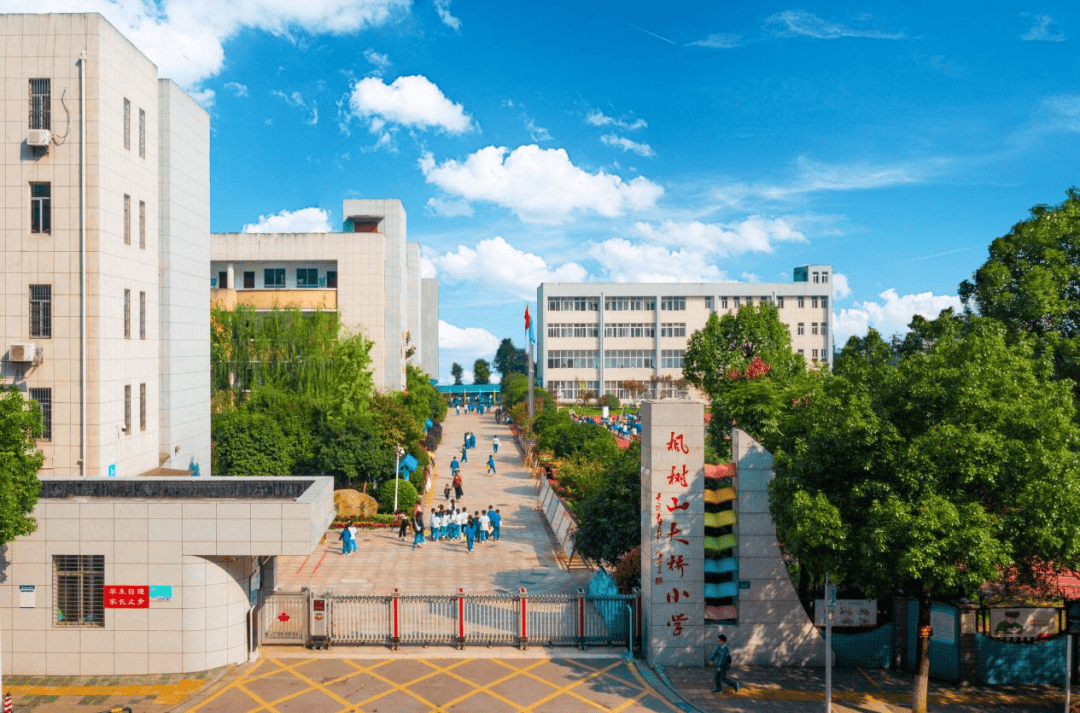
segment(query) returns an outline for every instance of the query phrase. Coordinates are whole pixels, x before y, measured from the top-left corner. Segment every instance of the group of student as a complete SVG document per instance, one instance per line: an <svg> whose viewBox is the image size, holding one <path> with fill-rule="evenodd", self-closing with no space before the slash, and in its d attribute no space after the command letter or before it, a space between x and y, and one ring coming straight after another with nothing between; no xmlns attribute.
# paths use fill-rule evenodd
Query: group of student
<svg viewBox="0 0 1080 713"><path fill-rule="evenodd" d="M458 507L456 500L452 500L450 509L440 505L438 509L432 508L430 523L430 537L432 541L459 541L465 538L469 552L473 551L474 543L500 539L501 521L500 511L491 507L470 515L464 507ZM412 519L414 534L413 550L422 547L426 541L422 509L418 505ZM404 537L405 527L404 522L399 533L399 539Z"/></svg>

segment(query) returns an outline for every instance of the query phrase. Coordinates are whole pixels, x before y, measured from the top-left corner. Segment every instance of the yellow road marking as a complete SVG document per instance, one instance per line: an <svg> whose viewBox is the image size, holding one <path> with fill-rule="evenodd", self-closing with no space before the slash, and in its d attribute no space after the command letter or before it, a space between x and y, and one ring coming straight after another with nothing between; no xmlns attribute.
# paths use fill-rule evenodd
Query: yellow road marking
<svg viewBox="0 0 1080 713"><path fill-rule="evenodd" d="M682 710L670 702L663 696L656 692L644 679L637 670L636 664L631 662L627 663L628 668L636 679L640 682L644 689L652 693L653 697L665 704L672 710Z"/></svg>
<svg viewBox="0 0 1080 713"><path fill-rule="evenodd" d="M133 697L152 696L185 696L197 692L205 685L204 681L197 679L183 679L173 684L142 684L85 686L10 685L7 690L14 695L73 696L129 696Z"/></svg>

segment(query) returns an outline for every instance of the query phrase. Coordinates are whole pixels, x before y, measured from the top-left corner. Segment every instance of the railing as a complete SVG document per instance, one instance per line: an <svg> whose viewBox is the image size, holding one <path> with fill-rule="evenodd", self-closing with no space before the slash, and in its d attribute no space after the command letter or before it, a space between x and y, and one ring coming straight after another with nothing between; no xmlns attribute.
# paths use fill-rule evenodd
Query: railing
<svg viewBox="0 0 1080 713"><path fill-rule="evenodd" d="M329 612L329 643L347 645L378 644L397 649L400 644L447 644L462 648L468 645L516 645L523 649L530 643L584 648L588 645L627 646L631 635L627 612L628 605L632 614L640 608L637 594L590 596L582 588L571 594L552 594L529 596L523 587L516 595L466 595L462 589L455 595L402 595L396 591L390 595L335 595L328 593L316 599L327 601L325 611ZM261 644L311 645L314 620L309 613L314 597L312 592L280 593L267 595L259 616Z"/></svg>

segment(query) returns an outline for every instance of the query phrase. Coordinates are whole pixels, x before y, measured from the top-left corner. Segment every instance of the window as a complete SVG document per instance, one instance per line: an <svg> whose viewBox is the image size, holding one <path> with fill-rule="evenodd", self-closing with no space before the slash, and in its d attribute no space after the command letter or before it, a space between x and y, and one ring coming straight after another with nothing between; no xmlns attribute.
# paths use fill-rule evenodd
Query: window
<svg viewBox="0 0 1080 713"><path fill-rule="evenodd" d="M812 280L815 284L820 282L820 273L816 271L812 273Z"/></svg>
<svg viewBox="0 0 1080 713"><path fill-rule="evenodd" d="M327 285L328 288L336 289L338 286L337 276L337 271L327 271L326 275Z"/></svg>
<svg viewBox="0 0 1080 713"><path fill-rule="evenodd" d="M132 416L132 388L130 384L124 386L124 433L131 434Z"/></svg>
<svg viewBox="0 0 1080 713"><path fill-rule="evenodd" d="M31 78L29 82L29 129L44 130L51 130L51 80L47 78Z"/></svg>
<svg viewBox="0 0 1080 713"><path fill-rule="evenodd" d="M720 298L721 300L721 308L726 310L727 308L728 310L728 297L725 296Z"/></svg>
<svg viewBox="0 0 1080 713"><path fill-rule="evenodd" d="M285 287L285 268L266 268L264 271L264 288L281 288Z"/></svg>
<svg viewBox="0 0 1080 713"><path fill-rule="evenodd" d="M661 310L676 311L685 311L686 307L686 297L666 297L661 299Z"/></svg>
<svg viewBox="0 0 1080 713"><path fill-rule="evenodd" d="M735 309L739 309L741 302L741 298L738 296L734 296L733 299L733 304Z"/></svg>
<svg viewBox="0 0 1080 713"><path fill-rule="evenodd" d="M804 306L804 297L800 296L797 299L797 307L799 308L803 308Z"/></svg>
<svg viewBox="0 0 1080 713"><path fill-rule="evenodd" d="M550 311L599 311L599 298L595 297L555 297L548 300L548 307Z"/></svg>
<svg viewBox="0 0 1080 713"><path fill-rule="evenodd" d="M219 271L218 276L217 283L217 287L223 289L228 289L228 271Z"/></svg>
<svg viewBox="0 0 1080 713"><path fill-rule="evenodd" d="M123 218L124 224L123 228L124 234L124 242L127 246L131 244L131 198L129 194L124 194L123 199L124 203L123 208Z"/></svg>
<svg viewBox="0 0 1080 713"><path fill-rule="evenodd" d="M661 350L661 368L683 368L685 350Z"/></svg>
<svg viewBox="0 0 1080 713"><path fill-rule="evenodd" d="M653 368L655 359L655 350L640 350L624 349L622 350L605 350L604 355L604 368Z"/></svg>
<svg viewBox="0 0 1080 713"><path fill-rule="evenodd" d="M637 296L605 297L605 311L650 311L655 310L655 298Z"/></svg>
<svg viewBox="0 0 1080 713"><path fill-rule="evenodd" d="M30 398L37 402L41 413L43 430L40 439L47 441L51 441L52 421L52 397L51 388L29 388L29 394Z"/></svg>
<svg viewBox="0 0 1080 713"><path fill-rule="evenodd" d="M140 249L146 249L146 205L145 201L139 200L139 245Z"/></svg>
<svg viewBox="0 0 1080 713"><path fill-rule="evenodd" d="M686 323L663 323L661 326L661 337L686 337Z"/></svg>
<svg viewBox="0 0 1080 713"><path fill-rule="evenodd" d="M821 333L823 336L827 336L828 332L827 323L822 321L821 326Z"/></svg>
<svg viewBox="0 0 1080 713"><path fill-rule="evenodd" d="M797 335L803 335L805 334L805 330L804 323L800 322L797 325Z"/></svg>
<svg viewBox="0 0 1080 713"><path fill-rule="evenodd" d="M778 296L777 299L777 305L779 309L783 309L784 307L784 297L782 296Z"/></svg>
<svg viewBox="0 0 1080 713"><path fill-rule="evenodd" d="M646 337L651 338L655 337L655 325L650 323L609 323L605 325L605 337L616 338L622 337L637 338Z"/></svg>
<svg viewBox="0 0 1080 713"><path fill-rule="evenodd" d="M30 183L31 201L31 233L51 233L51 183Z"/></svg>
<svg viewBox="0 0 1080 713"><path fill-rule="evenodd" d="M821 297L821 307L824 309L828 309L828 298L826 297Z"/></svg>
<svg viewBox="0 0 1080 713"><path fill-rule="evenodd" d="M131 338L131 289L125 289L123 293L123 308L124 330L124 336L127 340Z"/></svg>
<svg viewBox="0 0 1080 713"><path fill-rule="evenodd" d="M245 271L243 274L243 289L255 289L255 271Z"/></svg>
<svg viewBox="0 0 1080 713"><path fill-rule="evenodd" d="M318 270L315 268L297 268L296 273L296 287L318 287Z"/></svg>
<svg viewBox="0 0 1080 713"><path fill-rule="evenodd" d="M768 296L761 296L760 300L760 304L767 304L771 302L771 298Z"/></svg>
<svg viewBox="0 0 1080 713"><path fill-rule="evenodd" d="M378 232L379 220L359 220L353 219L353 232L360 233L374 233Z"/></svg>
<svg viewBox="0 0 1080 713"><path fill-rule="evenodd" d="M146 337L146 291L140 291L139 296L139 327L140 339L145 341Z"/></svg>
<svg viewBox="0 0 1080 713"><path fill-rule="evenodd" d="M51 338L51 284L43 285L29 285L29 337L34 338Z"/></svg>
<svg viewBox="0 0 1080 713"><path fill-rule="evenodd" d="M818 335L819 333L818 327L818 323L812 323L811 328L811 334L814 335Z"/></svg>
<svg viewBox="0 0 1080 713"><path fill-rule="evenodd" d="M124 98L123 103L123 142L125 150L130 150L131 118L131 103L129 99Z"/></svg>
<svg viewBox="0 0 1080 713"><path fill-rule="evenodd" d="M811 299L811 307L814 308L818 308L818 297L816 296L812 296Z"/></svg>
<svg viewBox="0 0 1080 713"><path fill-rule="evenodd" d="M818 359L819 350L817 349L812 349L812 360L816 362Z"/></svg>
<svg viewBox="0 0 1080 713"><path fill-rule="evenodd" d="M711 310L713 309L714 299L710 295L705 298L705 305L706 309Z"/></svg>
<svg viewBox="0 0 1080 713"><path fill-rule="evenodd" d="M139 152L140 158L145 158L146 115L145 110L141 109L139 111Z"/></svg>
<svg viewBox="0 0 1080 713"><path fill-rule="evenodd" d="M552 338L597 338L599 334L599 328L597 324L578 323L548 324L547 335Z"/></svg>
<svg viewBox="0 0 1080 713"><path fill-rule="evenodd" d="M147 392L146 383L140 383L140 431L145 431L147 420L146 416L147 410L146 406L147 398Z"/></svg>
<svg viewBox="0 0 1080 713"><path fill-rule="evenodd" d="M55 611L55 622L57 626L104 627L104 555L53 555Z"/></svg>
<svg viewBox="0 0 1080 713"><path fill-rule="evenodd" d="M821 275L821 282L824 283L828 283L828 278L829 276L827 272L822 272Z"/></svg>
<svg viewBox="0 0 1080 713"><path fill-rule="evenodd" d="M804 349L799 349L797 350L798 354L803 355L804 353Z"/></svg>
<svg viewBox="0 0 1080 713"><path fill-rule="evenodd" d="M597 356L597 350L552 350L548 352L548 368L596 368Z"/></svg>

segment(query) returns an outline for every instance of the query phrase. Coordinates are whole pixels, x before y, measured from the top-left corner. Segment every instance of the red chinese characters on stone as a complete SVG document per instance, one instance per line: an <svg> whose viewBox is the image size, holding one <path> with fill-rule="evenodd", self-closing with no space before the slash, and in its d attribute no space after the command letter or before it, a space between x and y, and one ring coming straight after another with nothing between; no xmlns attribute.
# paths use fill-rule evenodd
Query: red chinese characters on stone
<svg viewBox="0 0 1080 713"><path fill-rule="evenodd" d="M677 484L683 487L688 487L687 477L688 473L687 467L683 463L681 472L677 471L678 466L671 466L671 474L666 478L669 485Z"/></svg>
<svg viewBox="0 0 1080 713"><path fill-rule="evenodd" d="M670 438L667 444L667 451L679 451L685 454L690 453L684 442L684 434L677 434L672 430Z"/></svg>
<svg viewBox="0 0 1080 713"><path fill-rule="evenodd" d="M678 528L675 522L670 522L670 529L668 535L670 541L678 542L684 545L689 545L689 541L687 539L679 538L676 536L683 533L682 529Z"/></svg>
<svg viewBox="0 0 1080 713"><path fill-rule="evenodd" d="M673 636L677 636L681 635L683 631L682 627L684 623L688 622L688 617L683 613L672 615L671 620L667 624L667 626L674 626Z"/></svg>
<svg viewBox="0 0 1080 713"><path fill-rule="evenodd" d="M668 506L667 507L669 513L673 513L677 510L688 510L689 506L689 501L680 503L676 496L672 496L672 505Z"/></svg>
<svg viewBox="0 0 1080 713"><path fill-rule="evenodd" d="M103 589L103 608L149 608L148 586L144 585L105 585Z"/></svg>
<svg viewBox="0 0 1080 713"><path fill-rule="evenodd" d="M677 571L680 573L680 577L683 577L685 573L685 568L687 564L684 560L683 555L670 555L667 564L668 571Z"/></svg>
<svg viewBox="0 0 1080 713"><path fill-rule="evenodd" d="M672 592L667 594L666 597L668 603L676 603L680 601L680 598L685 599L689 597L689 592L685 590L681 590L677 588L673 588Z"/></svg>

